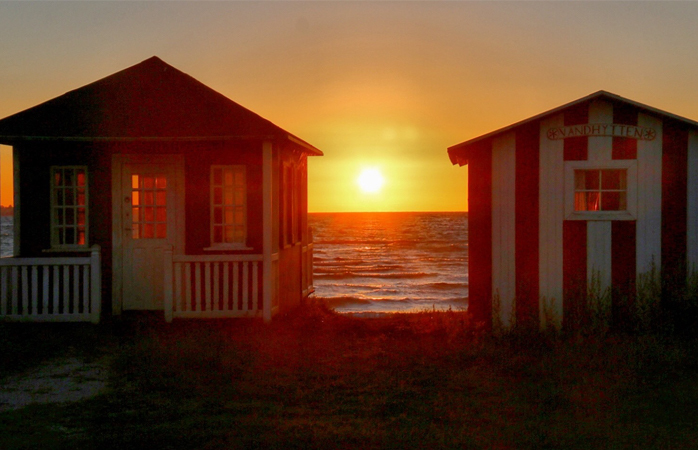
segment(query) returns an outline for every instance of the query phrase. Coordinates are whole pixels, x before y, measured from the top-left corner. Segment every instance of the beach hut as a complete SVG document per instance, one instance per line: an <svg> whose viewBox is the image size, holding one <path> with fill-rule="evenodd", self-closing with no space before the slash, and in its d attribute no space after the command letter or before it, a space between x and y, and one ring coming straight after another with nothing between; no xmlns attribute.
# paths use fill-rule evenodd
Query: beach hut
<svg viewBox="0 0 698 450"><path fill-rule="evenodd" d="M664 287L685 285L687 276L694 272L698 258L698 123L604 91L600 91L543 113L450 147L448 153L452 164L468 165L469 233L469 309L478 319L506 326L515 323L538 323L542 326L574 326L582 311L602 307L589 302L605 299L613 319L621 320L631 307L640 282L661 277Z"/></svg>
<svg viewBox="0 0 698 450"><path fill-rule="evenodd" d="M154 56L138 64L26 110L0 120L0 144L12 146L14 166L14 257L0 260L0 316L9 320L98 321L101 314L117 314L130 310L163 311L165 318L270 317L299 303L312 291L312 244L307 225L307 156L322 155L321 151Z"/></svg>

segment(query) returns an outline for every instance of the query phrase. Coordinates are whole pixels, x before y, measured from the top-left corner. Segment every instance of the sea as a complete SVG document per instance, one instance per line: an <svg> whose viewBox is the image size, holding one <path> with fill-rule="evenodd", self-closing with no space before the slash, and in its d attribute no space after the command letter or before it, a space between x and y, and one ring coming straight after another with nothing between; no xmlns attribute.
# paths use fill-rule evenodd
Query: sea
<svg viewBox="0 0 698 450"><path fill-rule="evenodd" d="M467 308L468 290L468 235L467 212L377 212L373 213L309 213L309 226L313 229L314 249L314 296L338 312L368 315L397 312L415 312L429 310L463 310ZM11 256L13 250L12 235L13 227L12 216L1 216L0 221L0 256Z"/></svg>
<svg viewBox="0 0 698 450"><path fill-rule="evenodd" d="M13 252L13 216L0 216L0 257L5 257L12 256Z"/></svg>
<svg viewBox="0 0 698 450"><path fill-rule="evenodd" d="M377 212L373 213L309 213L309 225L313 229L314 249L314 296L338 312L368 315L399 312L415 312L429 310L463 310L467 308L468 290L468 233L467 212Z"/></svg>

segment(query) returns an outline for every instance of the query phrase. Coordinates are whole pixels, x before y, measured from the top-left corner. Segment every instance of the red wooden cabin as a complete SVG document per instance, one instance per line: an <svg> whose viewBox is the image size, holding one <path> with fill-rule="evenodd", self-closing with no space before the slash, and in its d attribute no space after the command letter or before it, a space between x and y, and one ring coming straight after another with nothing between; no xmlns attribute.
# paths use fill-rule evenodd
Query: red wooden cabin
<svg viewBox="0 0 698 450"><path fill-rule="evenodd" d="M590 286L611 295L611 308L617 312L632 303L638 280L652 272L675 285L683 285L698 263L698 123L604 91L593 94L508 126L450 147L448 153L453 164L468 165L470 311L484 322L500 321L505 325L530 321L546 326L546 319L557 327L574 318Z"/></svg>
<svg viewBox="0 0 698 450"><path fill-rule="evenodd" d="M300 303L312 290L312 243L307 224L307 156L322 155L321 151L154 56L145 61L29 109L0 120L0 144L13 146L15 215L14 220L14 257L0 260L0 316L11 319L36 320L99 320L100 310L112 315L128 310L162 310L167 320L177 317L262 317L269 321L274 314Z"/></svg>

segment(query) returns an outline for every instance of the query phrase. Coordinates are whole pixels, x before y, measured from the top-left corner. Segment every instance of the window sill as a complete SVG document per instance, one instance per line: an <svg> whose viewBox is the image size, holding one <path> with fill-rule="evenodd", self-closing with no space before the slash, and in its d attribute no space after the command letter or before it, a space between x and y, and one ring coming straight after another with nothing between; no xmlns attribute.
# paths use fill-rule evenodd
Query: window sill
<svg viewBox="0 0 698 450"><path fill-rule="evenodd" d="M584 212L578 211L580 212L574 212L568 215L565 219L566 220L601 221L631 221L636 220L636 217L628 211L594 211Z"/></svg>
<svg viewBox="0 0 698 450"><path fill-rule="evenodd" d="M202 250L207 251L245 251L254 250L254 248L246 246L245 244L214 244L213 246L207 247Z"/></svg>

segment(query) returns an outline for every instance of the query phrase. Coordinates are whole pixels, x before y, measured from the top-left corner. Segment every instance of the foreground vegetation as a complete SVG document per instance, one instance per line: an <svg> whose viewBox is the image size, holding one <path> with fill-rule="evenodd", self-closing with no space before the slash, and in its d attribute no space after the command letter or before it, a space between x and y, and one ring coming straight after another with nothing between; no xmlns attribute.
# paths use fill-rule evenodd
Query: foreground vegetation
<svg viewBox="0 0 698 450"><path fill-rule="evenodd" d="M0 448L84 449L363 448L580 448L695 448L698 443L698 343L691 337L662 334L602 334L567 336L513 333L486 337L460 312L428 312L377 319L360 319L336 314L315 303L307 308L276 320L269 326L253 321L181 321L167 326L160 318L137 317L97 327L65 324L60 326L0 324L0 342L4 355L0 369L3 375L32 366L71 347L74 354L89 360L105 353L111 360L110 390L104 394L72 405L35 405L0 414Z"/></svg>

